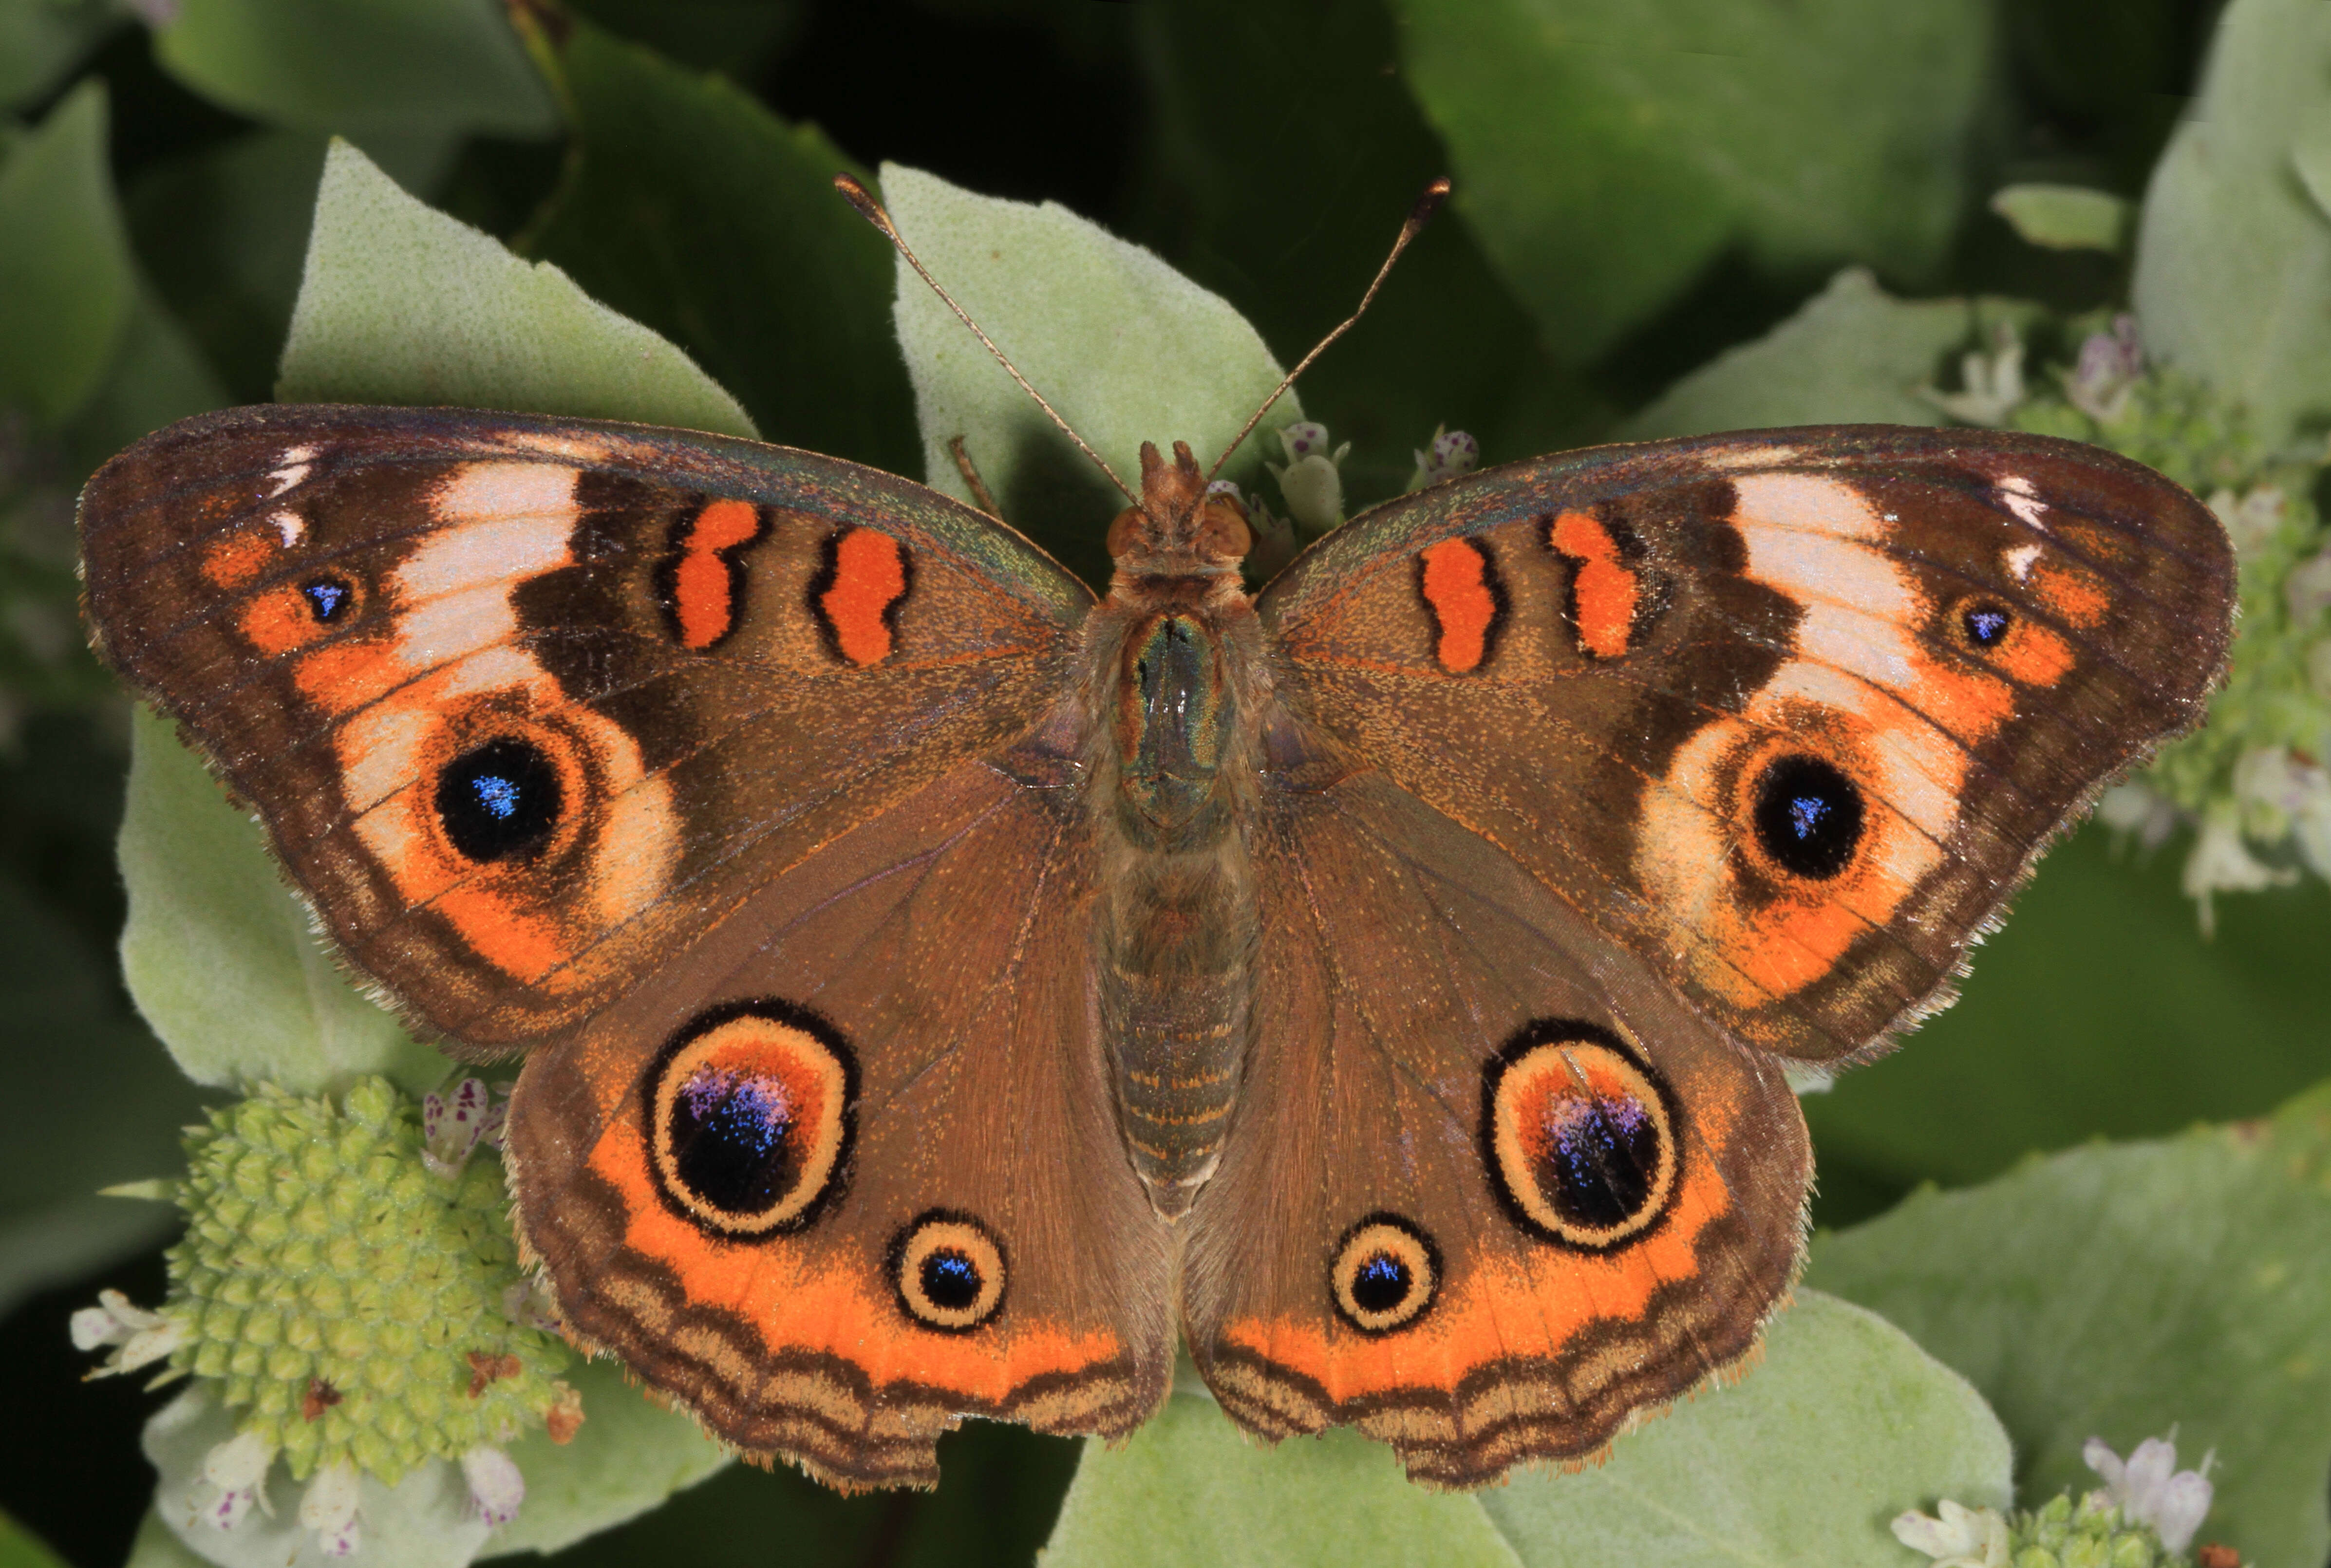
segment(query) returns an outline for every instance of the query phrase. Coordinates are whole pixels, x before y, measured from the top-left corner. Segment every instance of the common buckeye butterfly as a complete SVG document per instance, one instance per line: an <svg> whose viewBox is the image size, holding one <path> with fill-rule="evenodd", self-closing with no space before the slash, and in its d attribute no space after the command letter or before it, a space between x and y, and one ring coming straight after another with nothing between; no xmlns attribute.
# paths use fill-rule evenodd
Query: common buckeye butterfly
<svg viewBox="0 0 2331 1568"><path fill-rule="evenodd" d="M1800 1264L1811 1149L1784 1067L1863 1060L1939 1000L2043 844L2116 773L2198 719L2230 638L2234 563L2216 519L2158 474L2096 448L2019 433L1864 426L1768 431L1592 450L1495 468L1377 506L1312 545L1256 595L1241 583L1250 521L1191 458L1145 447L1138 501L1113 523L1105 599L1000 521L917 484L834 458L730 438L573 419L442 410L281 405L202 415L142 440L92 479L81 505L89 611L105 653L257 808L286 870L347 958L462 1057L527 1053L508 1122L519 1225L577 1339L612 1351L730 1442L849 1488L934 1482L937 1437L969 1413L1061 1433L1129 1433L1166 1397L1178 1334L1230 1418L1267 1439L1348 1423L1390 1443L1414 1478L1460 1487L1601 1448L1628 1419L1743 1358Z"/></svg>

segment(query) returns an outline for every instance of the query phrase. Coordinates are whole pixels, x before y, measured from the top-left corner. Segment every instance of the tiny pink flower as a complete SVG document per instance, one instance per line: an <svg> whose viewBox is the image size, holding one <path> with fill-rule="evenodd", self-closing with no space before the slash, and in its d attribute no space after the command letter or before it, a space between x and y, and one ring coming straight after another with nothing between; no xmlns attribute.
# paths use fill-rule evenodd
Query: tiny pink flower
<svg viewBox="0 0 2331 1568"><path fill-rule="evenodd" d="M1947 1497L1939 1501L1936 1518L1911 1510L1891 1520L1892 1534L1905 1545L1935 1560L1935 1568L2010 1568L2010 1534L2004 1516L1992 1508L1971 1509Z"/></svg>
<svg viewBox="0 0 2331 1568"><path fill-rule="evenodd" d="M424 1096L423 1107L423 1163L435 1175L448 1179L459 1174L480 1142L500 1148L507 1107L494 1102L492 1092L481 1079L465 1079L445 1098L433 1092Z"/></svg>
<svg viewBox="0 0 2331 1568"><path fill-rule="evenodd" d="M167 1356L184 1342L186 1331L181 1322L166 1315L136 1307L116 1289L100 1290L98 1307L79 1309L71 1316L70 1330L75 1348L87 1352L108 1346L119 1347L89 1377L116 1375L133 1371Z"/></svg>
<svg viewBox="0 0 2331 1568"><path fill-rule="evenodd" d="M2092 1437L2082 1448L2087 1465L2107 1481L2105 1491L2127 1521L2153 1526L2166 1551L2182 1554L2190 1544L2211 1506L2214 1490L2205 1477L2213 1457L2206 1454L2200 1470L2177 1471L2174 1443L2169 1439L2146 1439L2125 1460L2099 1439Z"/></svg>
<svg viewBox="0 0 2331 1568"><path fill-rule="evenodd" d="M218 1492L218 1497L207 1505L197 1504L197 1511L215 1527L229 1531L241 1522L255 1502L264 1513L272 1513L265 1494L265 1480L273 1459L273 1450L258 1433L244 1431L212 1449L205 1459L200 1480Z"/></svg>
<svg viewBox="0 0 2331 1568"><path fill-rule="evenodd" d="M490 1526L500 1527L516 1517L525 1495L525 1482L517 1464L500 1449L481 1446L467 1451L460 1461L469 1487L471 1504L478 1517Z"/></svg>
<svg viewBox="0 0 2331 1568"><path fill-rule="evenodd" d="M1479 462L1480 452L1479 441L1469 432L1459 431L1437 431L1427 449L1414 453L1420 483L1413 483L1412 489L1422 488L1471 472Z"/></svg>
<svg viewBox="0 0 2331 1568"><path fill-rule="evenodd" d="M326 1557L346 1557L356 1551L360 1543L358 1477L353 1468L344 1462L324 1468L310 1479L298 1515L300 1525L317 1534L319 1550Z"/></svg>
<svg viewBox="0 0 2331 1568"><path fill-rule="evenodd" d="M2066 382L2066 394L2074 405L2102 424L2115 423L2125 414L2131 393L2144 373L2144 356L2135 317L2124 313L2115 318L2111 332L2093 334L2084 342L2072 374Z"/></svg>

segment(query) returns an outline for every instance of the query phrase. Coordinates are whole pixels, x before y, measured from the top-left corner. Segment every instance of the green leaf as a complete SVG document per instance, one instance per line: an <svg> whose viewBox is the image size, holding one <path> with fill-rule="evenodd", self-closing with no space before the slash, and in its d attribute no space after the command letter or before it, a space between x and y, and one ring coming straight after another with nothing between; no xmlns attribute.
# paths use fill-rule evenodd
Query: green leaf
<svg viewBox="0 0 2331 1568"><path fill-rule="evenodd" d="M264 122L352 137L485 134L519 137L550 135L557 126L550 96L525 57L499 5L489 0L182 0L176 20L157 31L154 48L160 62L195 92Z"/></svg>
<svg viewBox="0 0 2331 1568"><path fill-rule="evenodd" d="M1993 194L1989 205L2028 242L2048 249L2117 252L2126 242L2135 213L2134 203L2107 192L2073 185L2030 183L2007 185Z"/></svg>
<svg viewBox="0 0 2331 1568"><path fill-rule="evenodd" d="M111 0L0 0L0 108L14 109L43 99L76 62L91 51L106 33L125 24L124 11Z"/></svg>
<svg viewBox="0 0 2331 1568"><path fill-rule="evenodd" d="M1817 1291L1799 1290L1795 1305L1773 1320L1764 1358L1735 1386L1708 1391L1617 1441L1606 1464L1570 1476L1531 1472L1481 1499L1529 1568L1692 1568L1717 1563L1851 1568L1877 1563L1923 1564L1889 1535L1889 1519L1946 1495L1971 1506L2005 1506L2011 1499L2008 1438L1974 1389L1884 1319Z"/></svg>
<svg viewBox="0 0 2331 1568"><path fill-rule="evenodd" d="M1450 172L1448 157L1400 74L1386 68L1400 48L1386 0L1343 0L1327 27L1308 9L1222 0L1178 0L1135 11L1157 128L1145 139L1141 196L1128 231L1198 282L1229 299L1289 364L1356 306L1411 205L1429 180ZM1413 454L1440 425L1471 431L1492 462L1581 444L1608 415L1577 374L1554 364L1539 343L1536 324L1495 271L1466 223L1446 214L1431 224L1397 265L1365 320L1304 375L1304 408L1354 450L1341 470L1355 509L1401 491L1413 468ZM1269 134L1258 134L1257 105L1268 105Z"/></svg>
<svg viewBox="0 0 2331 1568"><path fill-rule="evenodd" d="M1192 283L1150 252L1123 241L1054 203L1037 205L974 195L918 170L886 164L881 174L883 196L906 242L1052 405L1137 493L1140 443L1185 441L1210 465L1284 374L1253 329L1228 302ZM1007 518L1092 581L1107 582L1104 528L1124 501L902 260L896 280L896 328L914 385L927 483L968 502L972 498L947 448L957 435ZM1248 483L1258 469L1270 432L1302 416L1291 392L1224 469L1224 477Z"/></svg>
<svg viewBox="0 0 2331 1568"><path fill-rule="evenodd" d="M1917 279L1940 262L1963 204L1962 153L1984 92L1993 28L1991 8L1943 0L1398 0L1403 59L1413 90L1449 145L1460 210L1540 326L1550 352L1575 364L1595 358L1684 290L1726 250L1737 246L1765 269L1804 269L1858 260Z"/></svg>
<svg viewBox="0 0 2331 1568"><path fill-rule="evenodd" d="M164 162L143 174L128 193L127 214L133 240L160 296L180 319L240 401L261 402L271 396L301 275L328 138L314 132L260 130Z"/></svg>
<svg viewBox="0 0 2331 1568"><path fill-rule="evenodd" d="M1730 349L1680 381L1622 427L1627 439L1645 439L1798 423L1871 422L1940 425L1946 415L1920 389L1934 386L1950 352L1975 345L1994 322L2025 323L2038 316L2040 307L1993 299L1907 301L1887 294L1865 268L1848 268L1788 320L1754 342Z"/></svg>
<svg viewBox="0 0 2331 1568"><path fill-rule="evenodd" d="M66 1568L65 1561L29 1530L4 1513L0 1513L0 1568Z"/></svg>
<svg viewBox="0 0 2331 1568"><path fill-rule="evenodd" d="M2303 419L2331 414L2331 214L2310 195L2303 173L2319 169L2331 120L2331 12L2309 0L2233 0L2222 14L2191 119L2180 127L2155 170L2140 220L2132 296L2148 351L2198 375L2247 407L2268 444L2280 443Z"/></svg>
<svg viewBox="0 0 2331 1568"><path fill-rule="evenodd" d="M2174 1430L2187 1459L2214 1449L2216 1502L2203 1537L2232 1543L2249 1563L2315 1564L2331 1550L2324 1478L2331 1468L2331 1085L2301 1097L2269 1121L2198 1130L2168 1141L2090 1147L2033 1163L1973 1192L1919 1193L1880 1220L1817 1240L1808 1278L1884 1314L1984 1392L2018 1446L2018 1484L2027 1500L2097 1484L2079 1458L2083 1441L2097 1435L2125 1455L2140 1440Z"/></svg>
<svg viewBox="0 0 2331 1568"><path fill-rule="evenodd" d="M2179 884L2179 854L2136 865L2101 828L2088 828L2052 851L2002 929L1978 950L1959 1003L1927 1023L1894 1056L1841 1076L1833 1090L1803 1100L1823 1164L1843 1159L1904 1186L1923 1179L1959 1184L1992 1177L2028 1151L2064 1148L2088 1137L2155 1137L2194 1122L2263 1114L2325 1073L2322 933L2331 927L2331 892L2319 882L2221 900L2216 938L2204 943Z"/></svg>
<svg viewBox="0 0 2331 1568"><path fill-rule="evenodd" d="M159 1240L176 1223L169 1205L99 1197L101 1186L174 1173L183 1164L179 1129L199 1114L202 1102L151 1037L121 1006L113 984L53 910L10 875L0 872L0 994L9 998L12 1090L41 1112L24 1117L0 1146L0 1315L34 1290L75 1279Z"/></svg>
<svg viewBox="0 0 2331 1568"><path fill-rule="evenodd" d="M113 360L133 309L138 286L107 166L107 103L104 85L92 81L73 90L35 131L17 140L0 171L0 404L14 404L52 424L67 419L95 392Z"/></svg>
<svg viewBox="0 0 2331 1568"><path fill-rule="evenodd" d="M176 420L223 406L230 400L226 391L185 329L141 280L108 373L61 432L73 471L85 475L134 441Z"/></svg>
<svg viewBox="0 0 2331 1568"><path fill-rule="evenodd" d="M237 810L165 721L141 711L134 721L128 795L120 841L120 864L130 903L120 947L124 974L138 1007L187 1076L202 1085L233 1088L263 1079L297 1093L338 1092L362 1074L380 1072L416 1093L442 1080L447 1066L438 1052L413 1041L395 1018L356 993L314 933L309 913L284 884L255 822Z"/></svg>
<svg viewBox="0 0 2331 1568"><path fill-rule="evenodd" d="M890 324L891 249L833 190L833 174L856 167L813 126L789 127L727 80L681 69L579 22L537 44L573 116L576 151L557 198L525 248L565 268L592 295L671 338L737 396L768 440L909 472L917 460L910 391Z"/></svg>
<svg viewBox="0 0 2331 1568"><path fill-rule="evenodd" d="M276 389L280 400L456 405L634 420L742 435L754 433L741 409L682 353L654 333L594 301L554 265L521 261L490 238L411 198L354 147L337 142L327 156L310 245Z"/></svg>
<svg viewBox="0 0 2331 1568"><path fill-rule="evenodd" d="M1477 1563L1567 1568L1786 1563L1796 1568L1917 1562L1891 1539L1888 1520L1942 1496L2003 1507L2010 1499L2007 1438L1973 1388L1878 1316L1807 1290L1768 1329L1765 1356L1737 1384L1704 1392L1616 1441L1604 1463L1574 1474L1535 1468L1479 1496L1432 1494L1407 1483L1388 1449L1348 1431L1261 1449L1242 1440L1209 1399L1184 1395L1119 1449L1090 1442L1044 1558L1047 1567L1229 1561L1261 1563Z"/></svg>
<svg viewBox="0 0 2331 1568"><path fill-rule="evenodd" d="M551 1553L644 1512L674 1493L695 1485L732 1463L734 1455L706 1435L691 1416L652 1403L614 1360L579 1365L566 1380L582 1394L585 1420L566 1446L555 1445L539 1428L528 1433L508 1448L526 1480L526 1498L518 1517L488 1540L484 1555L494 1556L522 1551Z"/></svg>
<svg viewBox="0 0 2331 1568"><path fill-rule="evenodd" d="M1431 1493L1406 1481L1389 1449L1346 1430L1262 1449L1242 1437L1208 1396L1184 1393L1119 1448L1089 1440L1042 1561L1046 1568L1129 1568L1235 1562L1258 1567L1318 1563L1354 1568L1430 1562L1450 1567L1513 1568L1518 1562L1474 1495Z"/></svg>

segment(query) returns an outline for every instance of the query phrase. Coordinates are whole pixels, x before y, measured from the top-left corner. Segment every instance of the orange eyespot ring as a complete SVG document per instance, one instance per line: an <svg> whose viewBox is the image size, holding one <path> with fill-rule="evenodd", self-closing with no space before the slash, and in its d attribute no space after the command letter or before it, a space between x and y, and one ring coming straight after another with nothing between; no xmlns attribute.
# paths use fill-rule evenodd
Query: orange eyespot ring
<svg viewBox="0 0 2331 1568"><path fill-rule="evenodd" d="M898 1304L911 1321L924 1327L952 1334L968 1333L992 1321L1003 1308L1008 1269L1002 1247L982 1222L966 1213L931 1209L901 1228L889 1249L888 1267Z"/></svg>
<svg viewBox="0 0 2331 1568"><path fill-rule="evenodd" d="M1485 1069L1482 1145L1492 1183L1511 1219L1527 1234L1578 1250L1600 1253L1632 1241L1660 1223L1679 1191L1681 1155L1676 1134L1679 1117L1669 1089L1635 1051L1607 1029L1577 1021L1541 1020L1522 1028Z"/></svg>
<svg viewBox="0 0 2331 1568"><path fill-rule="evenodd" d="M1439 1250L1418 1225L1400 1215L1382 1212L1368 1215L1349 1228L1335 1248L1328 1272L1329 1296L1337 1315L1348 1326L1370 1336L1389 1334L1417 1323L1433 1304L1442 1277Z"/></svg>
<svg viewBox="0 0 2331 1568"><path fill-rule="evenodd" d="M714 1235L742 1239L794 1231L808 1223L843 1183L854 1122L856 1076L854 1060L837 1031L816 1015L781 1001L758 1001L728 1005L700 1015L669 1043L644 1086L651 1160L659 1191L678 1214Z"/></svg>

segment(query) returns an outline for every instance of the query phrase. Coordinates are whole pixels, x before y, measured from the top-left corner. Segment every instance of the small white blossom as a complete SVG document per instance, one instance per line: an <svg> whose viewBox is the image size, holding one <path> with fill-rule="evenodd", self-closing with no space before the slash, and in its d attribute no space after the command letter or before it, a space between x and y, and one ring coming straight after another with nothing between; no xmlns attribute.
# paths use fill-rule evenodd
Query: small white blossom
<svg viewBox="0 0 2331 1568"><path fill-rule="evenodd" d="M2214 1489L2205 1477L2213 1456L2205 1456L2201 1470L2177 1471L2174 1443L2167 1439L2146 1439L2125 1461L2100 1439L2091 1437L2083 1447L2083 1460L2107 1483L2105 1490L2127 1521L2153 1526L2166 1551L2184 1553L2210 1509Z"/></svg>
<svg viewBox="0 0 2331 1568"><path fill-rule="evenodd" d="M2326 550L2300 564L2291 573L2285 584L2286 601L2293 623L2302 628L2313 627L2326 608L2331 608L2331 550Z"/></svg>
<svg viewBox="0 0 2331 1568"><path fill-rule="evenodd" d="M1330 451L1326 426L1311 422L1296 422L1278 432L1288 459L1286 466L1266 463L1279 483L1294 523L1311 533L1324 533L1343 522L1344 498L1338 466L1350 450L1349 442Z"/></svg>
<svg viewBox="0 0 2331 1568"><path fill-rule="evenodd" d="M423 1107L423 1164L433 1174L447 1180L459 1174L480 1142L500 1148L507 1107L494 1102L492 1092L481 1079L466 1079L446 1098L433 1092L424 1096Z"/></svg>
<svg viewBox="0 0 2331 1568"><path fill-rule="evenodd" d="M563 1328L556 1309L555 1299L543 1279L537 1276L514 1282L504 1289L501 1301L504 1315L512 1324L547 1333L563 1333Z"/></svg>
<svg viewBox="0 0 2331 1568"><path fill-rule="evenodd" d="M2257 747L2242 755L2231 776L2234 794L2250 808L2247 826L2260 839L2279 839L2288 833L2310 868L2331 879L2331 772L2284 747Z"/></svg>
<svg viewBox="0 0 2331 1568"><path fill-rule="evenodd" d="M2114 424L2125 415L2132 391L2144 373L2144 357L2135 317L2124 314L2116 318L2111 332L2093 334L2083 343L2074 371L2066 383L2066 394L2075 406L2102 424Z"/></svg>
<svg viewBox="0 0 2331 1568"><path fill-rule="evenodd" d="M2169 800L2140 782L2131 782L2107 789L2097 802L2096 818L2116 832L2132 833L2145 851L2155 850L2169 837L2180 822L2180 813Z"/></svg>
<svg viewBox="0 0 2331 1568"><path fill-rule="evenodd" d="M343 1557L351 1554L360 1544L358 1478L354 1468L343 1461L318 1470L309 1482L299 1511L299 1524L317 1534L320 1551L327 1557Z"/></svg>
<svg viewBox="0 0 2331 1568"><path fill-rule="evenodd" d="M2287 508L2285 495L2278 486L2258 486L2238 498L2231 489L2221 487L2209 499L2209 507L2225 527L2238 556L2253 556L2271 543L2281 529Z"/></svg>
<svg viewBox="0 0 2331 1568"><path fill-rule="evenodd" d="M2010 1568L2009 1533L2004 1516L1992 1508L1971 1509L1947 1497L1938 1503L1939 1518L1908 1510L1891 1522L1892 1534L1905 1545L1936 1560L1936 1568Z"/></svg>
<svg viewBox="0 0 2331 1568"><path fill-rule="evenodd" d="M108 1346L119 1347L88 1376L93 1377L115 1375L133 1371L167 1356L184 1342L186 1334L183 1323L166 1315L136 1307L118 1290L105 1289L99 1293L99 1306L77 1310L71 1316L70 1330L75 1348L87 1352Z"/></svg>
<svg viewBox="0 0 2331 1568"><path fill-rule="evenodd" d="M1414 451L1416 466L1405 489L1411 493L1470 472L1478 466L1480 448L1478 440L1468 432L1439 427L1425 450Z"/></svg>
<svg viewBox="0 0 2331 1568"><path fill-rule="evenodd" d="M525 1495L524 1478L517 1464L500 1449L481 1446L467 1451L460 1461L469 1487L471 1504L478 1517L490 1526L499 1527L516 1517Z"/></svg>
<svg viewBox="0 0 2331 1568"><path fill-rule="evenodd" d="M2002 424L2027 395L2022 372L2024 347L2012 324L2002 321L1992 331L1993 352L1970 351L1961 358L1962 391L1946 394L1930 386L1920 389L1923 397L1964 423L1994 427Z"/></svg>
<svg viewBox="0 0 2331 1568"><path fill-rule="evenodd" d="M265 1494L265 1480L274 1456L270 1445L256 1432L245 1431L213 1448L204 1459L200 1483L216 1490L218 1497L209 1503L195 1502L195 1510L215 1527L224 1530L235 1527L255 1502L264 1513L272 1513Z"/></svg>
<svg viewBox="0 0 2331 1568"><path fill-rule="evenodd" d="M2294 882L2296 871L2268 866L2252 856L2243 842L2236 822L2215 816L2204 821L2182 873L2184 894L2198 902L2202 927L2206 936L2214 929L2212 897L2217 891L2250 892Z"/></svg>

